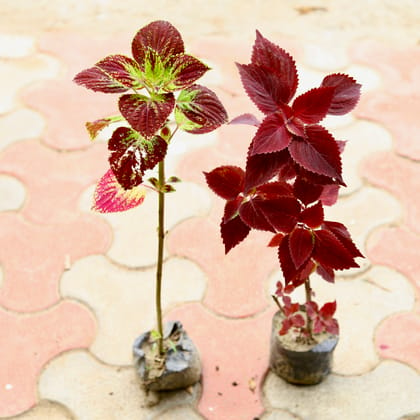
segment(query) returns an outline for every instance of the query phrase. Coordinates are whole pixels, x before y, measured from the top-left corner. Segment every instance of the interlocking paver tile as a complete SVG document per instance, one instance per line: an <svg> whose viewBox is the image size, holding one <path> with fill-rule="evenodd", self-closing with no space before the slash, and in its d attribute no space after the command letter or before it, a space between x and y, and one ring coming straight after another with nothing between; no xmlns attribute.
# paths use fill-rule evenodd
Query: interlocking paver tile
<svg viewBox="0 0 420 420"><path fill-rule="evenodd" d="M208 420L235 420L243 418L251 419L258 416L263 410L262 402L259 393L259 386L265 374L268 364L269 338L271 326L271 318L274 311L265 311L251 318L241 319L229 319L216 316L201 305L192 303L184 305L170 312L165 318L180 320L200 351L203 367L203 393L198 407L201 414Z"/></svg>
<svg viewBox="0 0 420 420"><path fill-rule="evenodd" d="M420 387L420 378L416 371L400 363L392 361L385 361L372 371L364 375L347 377L331 374L320 384L314 387L297 387L289 384L271 373L267 377L264 387L265 396L269 404L275 408L287 409L294 414L306 419L320 420L389 419L396 419L405 414L420 411L420 401L418 397L418 391Z"/></svg>
<svg viewBox="0 0 420 420"><path fill-rule="evenodd" d="M155 420L201 420L204 418L201 416L189 406L181 406L173 408L168 410L163 413L158 414L158 415L152 419Z"/></svg>
<svg viewBox="0 0 420 420"><path fill-rule="evenodd" d="M192 404L197 398L197 392L190 393L184 390L168 393L159 405L152 408L146 408L146 396L137 379L135 370L131 367L121 367L106 365L99 362L87 352L81 351L66 352L52 361L44 370L39 380L39 393L41 398L61 403L69 409L78 420L91 420L140 419L149 420L162 411L183 404Z"/></svg>
<svg viewBox="0 0 420 420"><path fill-rule="evenodd" d="M17 210L22 206L25 199L25 188L23 184L15 178L7 175L0 174L0 195L1 199L0 204L0 211Z"/></svg>
<svg viewBox="0 0 420 420"><path fill-rule="evenodd" d="M413 232L420 233L419 221L420 219L420 167L416 162L400 157L388 152L389 153L379 153L371 156L364 161L361 169L364 176L374 185L389 191L401 201L404 208L404 221Z"/></svg>
<svg viewBox="0 0 420 420"><path fill-rule="evenodd" d="M398 153L403 156L418 160L420 159L420 147L416 137L420 127L418 116L420 108L420 52L418 47L412 47L398 48L372 41L357 44L352 54L355 59L379 70L384 79L381 91L371 93L362 98L361 102L355 112L360 117L372 119L381 123L394 135L395 146Z"/></svg>
<svg viewBox="0 0 420 420"><path fill-rule="evenodd" d="M78 303L70 301L62 301L57 305L44 312L27 315L6 312L0 308L0 331L2 331L2 341L8 344L2 348L2 356L0 360L0 417L16 415L36 405L37 397L36 385L38 376L45 364L60 353L69 349L80 348L89 346L93 339L96 326L95 321L90 312Z"/></svg>
<svg viewBox="0 0 420 420"><path fill-rule="evenodd" d="M18 58L27 56L35 52L35 38L33 37L21 34L0 33L0 58Z"/></svg>
<svg viewBox="0 0 420 420"><path fill-rule="evenodd" d="M267 413L260 417L260 420L300 420L301 418L285 410L274 410L273 412Z"/></svg>
<svg viewBox="0 0 420 420"><path fill-rule="evenodd" d="M66 408L59 404L54 403L47 401L42 401L31 409L20 415L11 417L8 417L8 420L44 420L48 419L55 420L74 420L73 415Z"/></svg>
<svg viewBox="0 0 420 420"><path fill-rule="evenodd" d="M64 273L61 282L61 295L74 298L85 303L93 310L98 321L99 329L91 350L97 357L108 364L123 365L128 365L132 363L132 345L136 337L146 331L155 328L156 320L154 303L155 277L154 267L147 270L126 270L112 264L103 256L91 256L76 262L70 270ZM206 280L204 275L198 267L190 261L172 258L163 265L162 304L164 311L183 302L200 300L205 292Z"/></svg>
<svg viewBox="0 0 420 420"><path fill-rule="evenodd" d="M109 246L110 236L109 227L101 220L90 214L81 215L76 219L63 224L42 226L29 223L17 214L11 213L1 213L0 218L0 260L3 270L3 282L0 292L0 304L7 308L18 311L34 311L46 308L59 300L58 285L59 278L66 266L85 256L106 251Z"/></svg>
<svg viewBox="0 0 420 420"><path fill-rule="evenodd" d="M415 368L420 372L420 310L416 313L412 312L401 313L390 317L384 320L378 328L376 334L376 343L380 356L386 358L395 359L410 365Z"/></svg>
<svg viewBox="0 0 420 420"><path fill-rule="evenodd" d="M61 153L43 146L39 141L29 140L16 143L8 147L0 156L0 171L15 176L24 183L27 190L27 195L22 212L26 219L38 224L57 223L65 223L78 217L77 206L79 197L83 190L100 178L107 168L107 152L103 144L95 145L85 152Z"/></svg>

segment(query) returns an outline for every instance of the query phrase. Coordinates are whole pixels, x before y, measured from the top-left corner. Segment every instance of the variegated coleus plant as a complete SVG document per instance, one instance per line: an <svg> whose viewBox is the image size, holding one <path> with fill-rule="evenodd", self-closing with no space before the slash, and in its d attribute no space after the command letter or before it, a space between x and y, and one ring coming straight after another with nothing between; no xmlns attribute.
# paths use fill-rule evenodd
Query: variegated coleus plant
<svg viewBox="0 0 420 420"><path fill-rule="evenodd" d="M314 294L310 282L310 275L315 272L328 282L334 282L334 271L359 266L354 258L363 256L353 242L347 229L342 223L324 220L324 206L335 204L340 186L345 186L342 176L341 154L344 149L345 142L336 140L320 123L327 115L343 115L352 110L359 100L361 86L351 77L345 74L331 74L326 76L319 86L295 97L298 85L298 75L294 59L287 52L264 37L257 31L250 64L237 64L245 91L264 116L261 122L252 114L244 114L230 122L255 125L257 129L249 146L245 170L236 166L221 166L205 174L209 187L226 202L221 224L221 233L226 253L247 237L251 229L263 230L273 234L269 246L277 247L280 266L283 274L284 282L278 282L276 293L273 297L285 316L280 333L285 334L294 329L300 336L312 339L314 333L327 332L338 335L338 323L334 317L336 302L328 302L320 308L313 298ZM298 287L305 287L306 301L303 305L293 302L289 294Z"/></svg>
<svg viewBox="0 0 420 420"><path fill-rule="evenodd" d="M169 145L178 129L194 134L211 132L227 121L227 113L215 93L206 87L195 82L210 69L202 61L184 52L184 42L178 30L167 21L155 21L140 29L134 37L131 47L133 57L117 54L107 56L92 67L82 71L75 76L74 81L78 84L97 92L119 94L118 103L120 115L102 118L85 124L93 140L100 131L112 124L120 122L108 142L110 168L99 181L95 190L93 209L100 212L116 212L128 210L142 203L145 196L146 188L156 191L159 197L158 222L158 256L156 278L156 291L157 331L154 335L158 337L160 355L163 353L162 336L161 282L163 261L165 194L174 190L173 183L180 180L176 177L165 178L165 157ZM147 172L158 166L158 178L152 176L146 180Z"/></svg>

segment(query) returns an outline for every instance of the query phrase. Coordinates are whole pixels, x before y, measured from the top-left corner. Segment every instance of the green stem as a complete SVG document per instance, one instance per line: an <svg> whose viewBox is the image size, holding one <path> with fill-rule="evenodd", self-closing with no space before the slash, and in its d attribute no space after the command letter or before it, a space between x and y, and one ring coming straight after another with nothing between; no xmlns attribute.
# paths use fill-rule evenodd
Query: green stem
<svg viewBox="0 0 420 420"><path fill-rule="evenodd" d="M306 303L312 302L311 301L312 293L312 289L311 289L309 277L305 280L305 285ZM307 319L308 333L310 338L313 339L313 328L312 321L308 315L307 313L306 315Z"/></svg>
<svg viewBox="0 0 420 420"><path fill-rule="evenodd" d="M165 235L164 224L165 196L165 193L161 190L159 190L158 195L158 255L156 275L156 297L155 295L156 302L157 322L157 326L159 334L158 344L159 354L164 355L163 342L163 333L162 310L161 294L162 288L162 273L163 261L164 239ZM163 187L165 183L165 171L164 160L158 163L159 177L159 183L160 187Z"/></svg>

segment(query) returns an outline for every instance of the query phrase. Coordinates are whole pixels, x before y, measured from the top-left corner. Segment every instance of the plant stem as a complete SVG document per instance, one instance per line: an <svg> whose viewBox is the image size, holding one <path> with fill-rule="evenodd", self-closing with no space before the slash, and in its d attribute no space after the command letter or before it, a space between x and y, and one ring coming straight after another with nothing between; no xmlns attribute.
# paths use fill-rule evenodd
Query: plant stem
<svg viewBox="0 0 420 420"><path fill-rule="evenodd" d="M305 279L305 285L306 303L312 302L311 301L312 293L312 289L311 289L309 277ZM306 311L307 324L309 337L312 339L313 339L313 330L312 321Z"/></svg>
<svg viewBox="0 0 420 420"><path fill-rule="evenodd" d="M164 224L165 194L161 188L158 193L158 255L156 275L156 293L155 297L156 301L157 325L159 334L158 343L159 354L164 355L163 342L163 333L162 310L161 296L162 286L162 277L163 259L164 241L165 235ZM158 163L159 179L159 184L162 189L165 182L165 171L164 160Z"/></svg>

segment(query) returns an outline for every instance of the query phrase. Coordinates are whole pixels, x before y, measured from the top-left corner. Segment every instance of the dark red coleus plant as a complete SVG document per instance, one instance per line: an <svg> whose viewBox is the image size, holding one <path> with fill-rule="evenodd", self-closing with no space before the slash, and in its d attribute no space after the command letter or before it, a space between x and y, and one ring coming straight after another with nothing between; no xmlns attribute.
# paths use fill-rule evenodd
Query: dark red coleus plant
<svg viewBox="0 0 420 420"><path fill-rule="evenodd" d="M144 176L146 171L152 169L165 158L168 145L176 130L180 129L195 134L212 131L227 121L226 111L213 91L195 82L208 71L209 67L196 58L185 53L183 40L177 29L167 21L155 21L140 29L132 41L132 52L133 58L118 54L107 56L92 67L82 71L73 78L76 83L94 91L121 94L118 99L118 105L121 115L103 118L86 124L92 139L102 130L111 124L120 122L121 126L114 131L108 143L110 169L99 182L95 195L94 209L101 212L123 211L141 203L144 198ZM152 188L171 190L167 184L158 186L156 182L152 180Z"/></svg>
<svg viewBox="0 0 420 420"><path fill-rule="evenodd" d="M291 327L296 328L303 333L338 332L338 325L332 317L335 311L335 303L329 303L320 308L313 300L308 276L315 271L329 282L334 282L334 271L359 266L354 258L363 256L354 244L346 227L341 223L324 220L324 206L335 204L340 187L345 185L342 176L341 156L345 142L336 140L330 132L320 124L326 115L343 115L352 110L359 100L360 86L353 78L344 74L332 74L325 77L319 86L294 98L298 85L298 77L295 62L288 53L265 38L257 31L250 64L237 64L245 91L264 116L262 122L250 114L241 115L230 122L249 124L258 127L249 147L245 170L235 166L221 166L205 174L209 187L226 202L224 213L221 224L221 233L226 253L247 237L251 229L267 231L273 235L269 245L278 248L278 256L286 288L278 288L277 296L283 299L282 309L286 317L281 333L286 333ZM290 298L283 295L304 284L307 292L306 321L302 323L303 317L297 313L300 305L291 303Z"/></svg>

